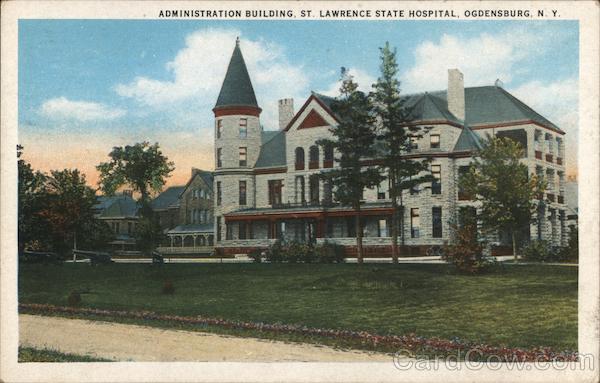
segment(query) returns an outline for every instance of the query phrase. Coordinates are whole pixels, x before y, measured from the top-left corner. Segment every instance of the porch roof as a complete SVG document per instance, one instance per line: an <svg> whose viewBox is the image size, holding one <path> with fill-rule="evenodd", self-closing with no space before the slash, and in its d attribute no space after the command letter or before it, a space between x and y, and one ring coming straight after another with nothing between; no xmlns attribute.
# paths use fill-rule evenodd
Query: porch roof
<svg viewBox="0 0 600 383"><path fill-rule="evenodd" d="M352 208L344 206L336 206L326 207L321 205L309 206L304 206L284 205L284 206L272 208L259 208L240 210L228 213L224 215L226 221L248 220L258 220L281 219L318 218L328 216L332 217L337 216L354 216L355 212ZM365 203L361 208L361 215L385 215L390 214L394 211L391 202L377 202Z"/></svg>

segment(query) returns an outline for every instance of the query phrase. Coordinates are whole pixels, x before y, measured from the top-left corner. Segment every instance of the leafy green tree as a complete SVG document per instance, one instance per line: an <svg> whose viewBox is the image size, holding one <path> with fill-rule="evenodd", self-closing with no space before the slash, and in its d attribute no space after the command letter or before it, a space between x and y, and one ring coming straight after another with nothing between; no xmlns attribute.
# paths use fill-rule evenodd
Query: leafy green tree
<svg viewBox="0 0 600 383"><path fill-rule="evenodd" d="M39 213L44 204L42 200L46 178L44 174L38 171L34 171L29 163L21 158L23 151L23 146L17 144L18 172L18 249L19 253L23 252L27 246L32 245L33 242L40 239L44 235L46 227L46 223Z"/></svg>
<svg viewBox="0 0 600 383"><path fill-rule="evenodd" d="M109 153L110 161L99 164L97 168L100 173L100 178L99 182L101 190L107 195L112 195L122 186L127 185L140 194L140 219L136 231L136 238L139 249L148 255L162 242L162 232L156 216L150 206L150 198L153 193L160 192L170 174L174 169L174 163L165 156L160 149L158 143L152 145L147 142L143 142L123 147L116 147Z"/></svg>
<svg viewBox="0 0 600 383"><path fill-rule="evenodd" d="M48 242L52 249L63 256L72 248L77 249L84 245L92 245L92 237L98 240L94 245L103 247L110 240L110 236L99 237L99 232L106 224L96 219L94 208L97 202L96 191L87 185L85 176L76 169L66 169L62 170L52 170L50 175L46 179L43 197L44 207L40 210L39 215L44 218L47 223Z"/></svg>
<svg viewBox="0 0 600 383"><path fill-rule="evenodd" d="M513 255L516 260L517 237L519 232L526 228L533 222L538 205L537 197L544 194L546 184L544 179L534 174L529 176L527 166L521 162L523 149L519 143L508 138L500 138L488 137L481 150L476 154L468 172L462 175L459 180L461 187L477 201L481 203L481 212L479 216L483 232L491 232L501 230L507 230L510 234L512 239Z"/></svg>
<svg viewBox="0 0 600 383"><path fill-rule="evenodd" d="M339 122L336 126L329 128L336 140L323 139L318 141L318 145L325 146L330 145L339 155L334 159L340 166L321 175L331 182L336 200L343 206L349 206L355 211L355 226L358 264L363 262L363 247L362 242L363 234L361 218L361 202L365 188L372 188L379 184L383 178L377 168L363 166L363 160L373 158L376 153L374 147L376 136L372 103L366 94L358 90L358 86L346 69L342 68L340 95L332 104L332 111L338 116Z"/></svg>
<svg viewBox="0 0 600 383"><path fill-rule="evenodd" d="M431 174L427 174L429 161L410 159L405 155L412 151L411 137L420 137L425 133L425 129L411 124L412 119L409 112L405 106L405 99L401 97L400 82L398 78L398 65L396 59L396 49L391 49L387 41L385 46L380 49L381 55L380 76L374 86L374 90L371 94L376 115L380 124L378 137L382 150L380 157L387 172L389 180L389 192L394 212L392 218L390 232L392 239L392 258L394 263L398 263L398 231L400 230L402 243L404 246L404 218L403 193L420 184L433 181Z"/></svg>

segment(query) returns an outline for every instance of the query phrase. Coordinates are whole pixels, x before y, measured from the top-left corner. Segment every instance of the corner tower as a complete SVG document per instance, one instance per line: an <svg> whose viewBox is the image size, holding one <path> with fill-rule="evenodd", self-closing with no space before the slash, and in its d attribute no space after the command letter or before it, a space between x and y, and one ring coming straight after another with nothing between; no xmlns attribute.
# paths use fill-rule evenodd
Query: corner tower
<svg viewBox="0 0 600 383"><path fill-rule="evenodd" d="M259 117L262 110L258 105L254 91L240 47L238 37L236 42L216 104L213 110L215 118L215 208L215 230L218 242L227 238L223 213L256 206L254 197L255 191L253 169L259 154L261 142L261 127Z"/></svg>

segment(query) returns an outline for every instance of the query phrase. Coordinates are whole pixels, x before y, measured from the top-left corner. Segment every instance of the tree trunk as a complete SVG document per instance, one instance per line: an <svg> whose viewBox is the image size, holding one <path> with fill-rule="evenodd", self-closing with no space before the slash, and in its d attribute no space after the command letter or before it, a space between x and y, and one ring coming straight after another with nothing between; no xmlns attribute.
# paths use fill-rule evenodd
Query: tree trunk
<svg viewBox="0 0 600 383"><path fill-rule="evenodd" d="M400 203L398 207L400 208L400 227L401 245L404 246L405 244L405 238L404 219L404 208L402 194L402 190L400 193Z"/></svg>
<svg viewBox="0 0 600 383"><path fill-rule="evenodd" d="M76 254L75 250L77 250L77 234L75 230L74 234L73 245L73 261L75 264L76 260Z"/></svg>
<svg viewBox="0 0 600 383"><path fill-rule="evenodd" d="M355 220L355 224L357 251L357 263L362 265L363 261L363 246L362 239L363 235L362 230L362 226L360 220L361 216L360 205L356 210Z"/></svg>
<svg viewBox="0 0 600 383"><path fill-rule="evenodd" d="M511 229L512 242L513 256L515 261L517 261L516 246L516 237L514 229Z"/></svg>
<svg viewBox="0 0 600 383"><path fill-rule="evenodd" d="M392 260L394 264L397 264L399 255L398 246L398 226L397 197L395 191L395 177L390 176L390 185L393 185L390 189L390 196L392 203L393 210L390 231L391 236L392 240Z"/></svg>

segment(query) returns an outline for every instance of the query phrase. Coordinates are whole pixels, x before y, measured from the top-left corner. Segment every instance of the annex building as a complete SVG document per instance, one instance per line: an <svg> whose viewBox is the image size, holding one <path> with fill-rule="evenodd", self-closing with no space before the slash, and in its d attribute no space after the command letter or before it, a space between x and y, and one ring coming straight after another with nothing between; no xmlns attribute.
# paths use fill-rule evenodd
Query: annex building
<svg viewBox="0 0 600 383"><path fill-rule="evenodd" d="M345 245L349 255L355 251L354 212L349 208L339 206L332 198L332 188L314 175L336 166L334 150L315 145L319 138L333 138L328 128L338 122L331 108L332 98L313 92L295 112L292 99L279 100L279 128L273 131L263 130L260 120L261 113L238 41L235 46L214 110L215 122L214 223L216 252L223 255L245 254L256 248L264 248L278 239L317 243L328 241ZM446 243L450 238L450 223L463 212L476 208L474 202L458 188L457 181L460 173L466 170L484 135L507 136L520 142L525 149L523 161L532 173L544 175L548 182L547 192L541 199L538 215L541 219L522 234L532 239L545 239L557 244L565 244L567 236L564 190L565 183L564 138L565 132L505 90L499 85L464 88L462 72L452 68L448 73L448 86L446 90L408 95L406 99L416 125L429 128L427 133L413 142L414 148L410 155L416 158L431 158L430 170L436 181L403 194L404 210L401 255L425 254L428 248ZM365 190L363 207L365 255L385 256L391 254L389 227L393 210L385 180L377 188ZM494 252L498 254L507 249L511 239L504 233L498 233ZM366 166L377 166L379 161L375 158L364 161Z"/></svg>

